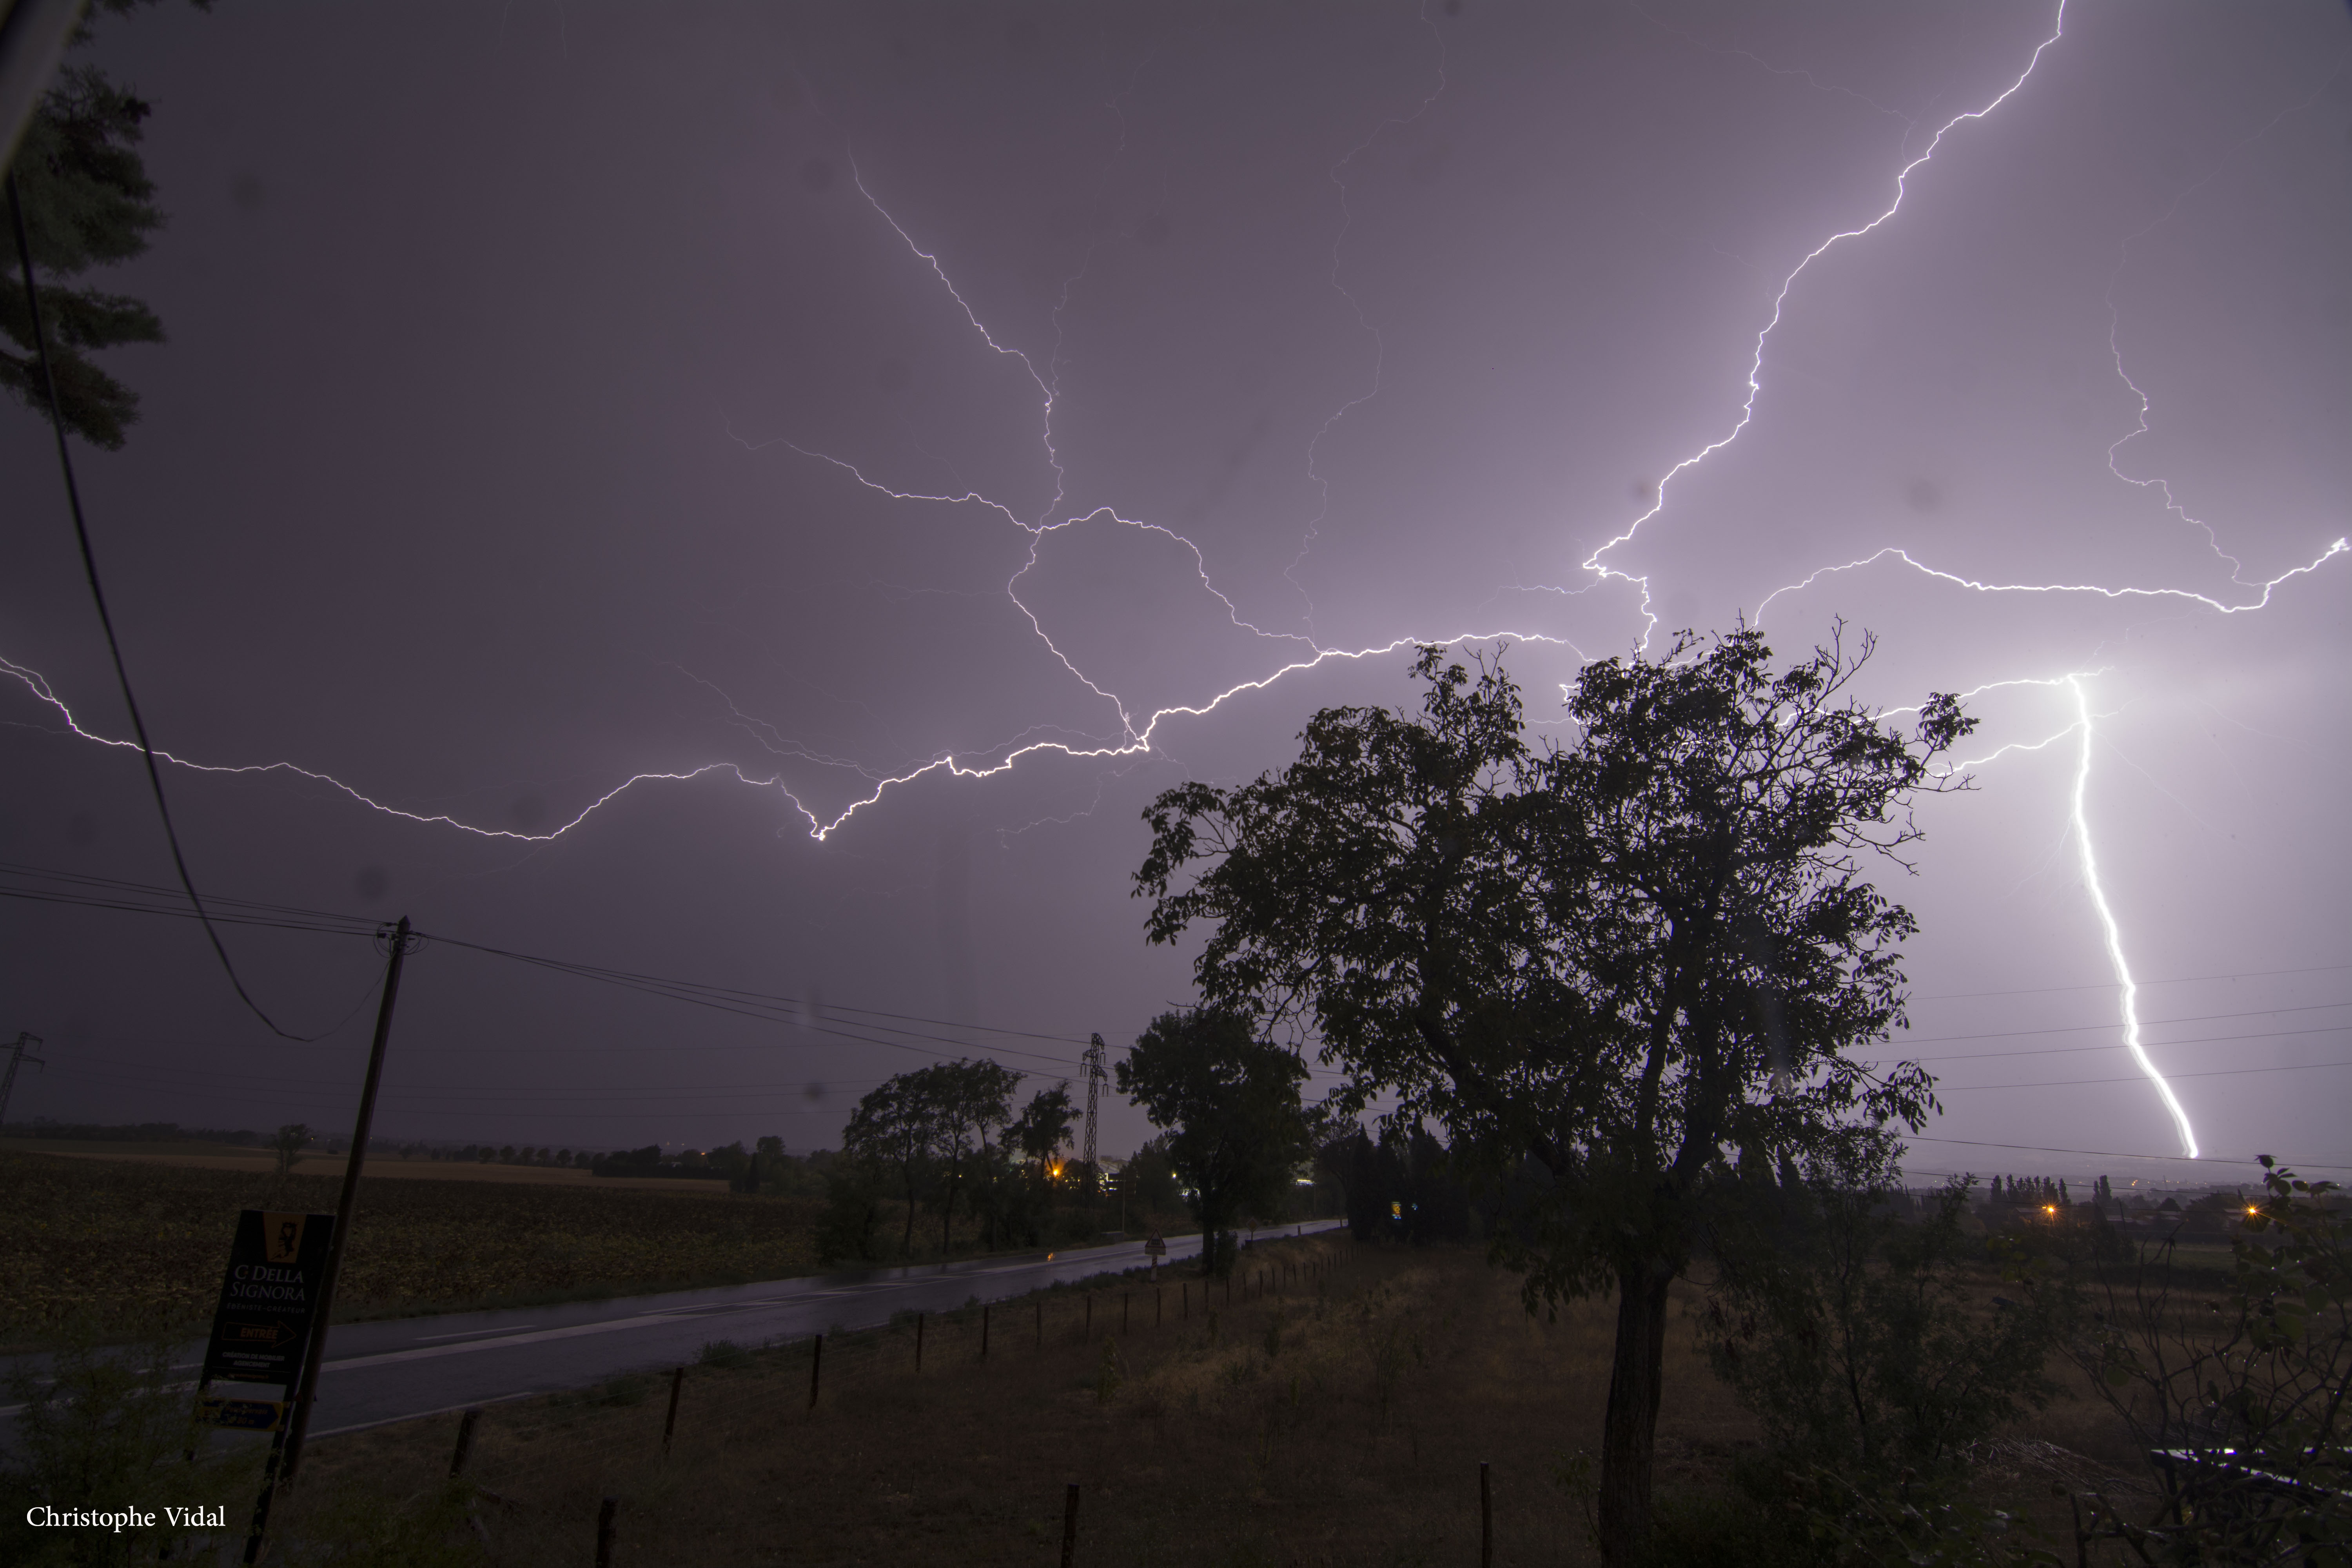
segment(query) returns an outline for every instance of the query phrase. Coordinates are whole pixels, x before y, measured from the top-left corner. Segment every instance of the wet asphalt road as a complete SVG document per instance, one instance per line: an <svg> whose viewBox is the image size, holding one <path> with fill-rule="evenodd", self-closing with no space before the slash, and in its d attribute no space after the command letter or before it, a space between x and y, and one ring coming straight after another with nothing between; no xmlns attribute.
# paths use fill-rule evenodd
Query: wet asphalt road
<svg viewBox="0 0 2352 1568"><path fill-rule="evenodd" d="M749 1347L824 1332L879 1326L902 1310L937 1311L1013 1298L1047 1285L1141 1266L1146 1261L1141 1240L1054 1253L785 1279L764 1283L532 1308L337 1325L330 1332L311 1432L315 1436L511 1398L585 1386L623 1373L692 1362L706 1342L725 1340ZM1259 1240L1339 1228L1345 1221L1328 1220L1255 1233ZM1171 1237L1165 1263L1198 1257L1198 1237ZM202 1352L199 1344L182 1357L192 1373Z"/></svg>

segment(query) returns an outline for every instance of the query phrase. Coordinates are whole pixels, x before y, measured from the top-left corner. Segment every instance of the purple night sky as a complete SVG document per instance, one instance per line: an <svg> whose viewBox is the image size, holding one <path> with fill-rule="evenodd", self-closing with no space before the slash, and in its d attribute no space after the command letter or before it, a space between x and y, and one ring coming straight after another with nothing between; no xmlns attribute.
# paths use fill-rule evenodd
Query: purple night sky
<svg viewBox="0 0 2352 1568"><path fill-rule="evenodd" d="M1409 700L1410 641L1500 637L1543 722L1580 660L1748 616L1794 654L1843 618L1879 635L1873 701L1974 690L1978 790L1924 808L1908 1054L1943 1076L1942 1139L2177 1156L2181 1130L2126 1049L2101 895L2139 990L2145 1040L2208 1153L2352 1166L2345 737L2352 732L2352 29L2341 3L2053 5L834 6L240 4L107 21L92 55L154 103L145 153L171 220L148 256L101 281L154 303L172 341L107 358L146 400L125 451L77 450L93 535L152 737L185 763L165 774L204 889L382 917L497 946L813 1000L785 1026L603 987L441 945L410 963L378 1123L381 1134L597 1147L782 1135L794 1151L830 1143L866 1086L939 1054L983 1049L1049 1083L1189 994L1189 953L1146 948L1129 884L1154 793L1282 765L1318 706ZM231 949L267 1005L322 1045L277 1043L235 1000L194 923L6 900L6 1029L45 1036L49 1068L19 1081L11 1119L346 1123L380 960L359 940L233 929ZM5 772L0 860L163 884L172 874L135 752L93 743L130 733L81 577L46 426L0 408ZM1920 1142L1916 1168L2237 1179L2245 1169ZM898 1049L836 1037L850 1007L928 1018ZM1149 1131L1125 1104L1106 1114L1106 1152Z"/></svg>

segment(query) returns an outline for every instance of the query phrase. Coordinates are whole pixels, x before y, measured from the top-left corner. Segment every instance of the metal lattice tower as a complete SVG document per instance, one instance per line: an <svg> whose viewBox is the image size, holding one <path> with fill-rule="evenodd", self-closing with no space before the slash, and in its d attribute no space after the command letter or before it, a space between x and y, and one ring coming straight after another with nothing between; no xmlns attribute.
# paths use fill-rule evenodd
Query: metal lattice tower
<svg viewBox="0 0 2352 1568"><path fill-rule="evenodd" d="M20 1065L28 1061L37 1067L46 1066L44 1059L28 1054L28 1047L40 1046L44 1043L41 1037L21 1031L16 1040L4 1075L0 1073L0 1122L5 1122L5 1110ZM1091 1099L1091 1083L1090 1079L1089 1149L1092 1145Z"/></svg>
<svg viewBox="0 0 2352 1568"><path fill-rule="evenodd" d="M1105 1067L1107 1047L1099 1033L1095 1033L1081 1059L1087 1077L1087 1104L1083 1151L1084 1165L1092 1180L1098 1182L1097 1155L1097 1121L1099 1089L1107 1076Z"/></svg>

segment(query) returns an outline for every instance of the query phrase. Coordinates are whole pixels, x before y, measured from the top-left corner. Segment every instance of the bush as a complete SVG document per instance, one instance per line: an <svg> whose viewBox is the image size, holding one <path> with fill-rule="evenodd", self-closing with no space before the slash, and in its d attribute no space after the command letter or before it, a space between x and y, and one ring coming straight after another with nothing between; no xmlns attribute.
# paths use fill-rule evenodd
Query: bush
<svg viewBox="0 0 2352 1568"><path fill-rule="evenodd" d="M170 1342L160 1341L130 1350L101 1350L87 1327L77 1330L49 1360L46 1383L23 1363L7 1378L8 1393L19 1404L10 1468L0 1474L0 1559L19 1564L112 1564L193 1555L200 1540L216 1545L229 1531L241 1531L247 1521L235 1517L226 1531L198 1531L172 1525L160 1502L213 1504L254 1497L258 1475L249 1452L215 1455L209 1434L194 1420L194 1396L184 1384L173 1386ZM44 1506L60 1510L121 1510L135 1507L156 1521L152 1527L110 1531L31 1527L26 1510Z"/></svg>
<svg viewBox="0 0 2352 1568"><path fill-rule="evenodd" d="M868 1259L875 1256L876 1234L882 1210L878 1184L871 1170L859 1162L836 1163L826 1173L826 1205L818 1220L816 1242L819 1261L825 1264Z"/></svg>
<svg viewBox="0 0 2352 1568"><path fill-rule="evenodd" d="M1960 1450L2029 1408L2041 1409L2056 1391L2042 1369L2054 1336L2054 1315L2046 1307L1979 1297L1960 1222L1971 1184L1958 1179L1947 1186L1920 1221L1902 1216L1902 1195L1877 1183L1825 1171L1791 1184L1746 1183L1753 1230L1723 1257L1703 1324L1714 1369L1762 1423L1773 1450L1789 1466L1824 1466L1874 1483L1947 1468Z"/></svg>
<svg viewBox="0 0 2352 1568"><path fill-rule="evenodd" d="M2122 1262L2094 1265L2087 1287L2053 1278L2032 1282L2036 1295L2068 1316L2067 1352L2145 1449L2171 1457L2153 1466L2159 1506L2146 1526L2117 1520L2102 1501L2107 1521L2146 1561L2186 1564L2254 1563L2352 1563L2352 1415L2345 1408L2352 1362L2352 1219L2332 1183L2301 1181L2264 1156L2264 1195L2231 1242L2232 1269L2217 1292L2186 1291L2173 1265L2174 1237Z"/></svg>

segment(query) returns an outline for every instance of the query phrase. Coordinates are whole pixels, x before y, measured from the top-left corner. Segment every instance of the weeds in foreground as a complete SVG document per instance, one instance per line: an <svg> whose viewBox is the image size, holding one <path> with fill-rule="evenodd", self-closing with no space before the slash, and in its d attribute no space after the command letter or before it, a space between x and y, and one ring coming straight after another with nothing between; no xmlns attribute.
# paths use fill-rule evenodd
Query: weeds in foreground
<svg viewBox="0 0 2352 1568"><path fill-rule="evenodd" d="M109 1564L154 1561L220 1534L191 1523L185 1511L235 1496L251 1499L258 1472L254 1453L219 1450L194 1420L192 1392L172 1377L170 1343L156 1340L130 1347L104 1347L93 1324L76 1324L49 1362L46 1379L22 1367L6 1381L10 1401L22 1405L15 1418L14 1451L0 1480L0 1555L13 1564ZM40 1510L79 1510L111 1516L113 1522L98 1528L37 1527L28 1516Z"/></svg>

